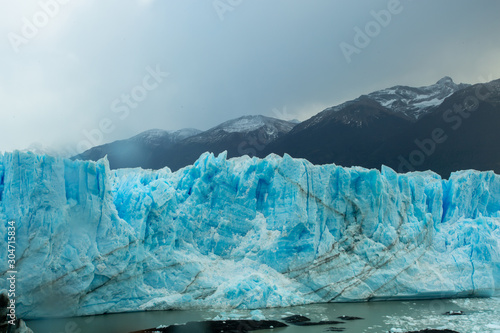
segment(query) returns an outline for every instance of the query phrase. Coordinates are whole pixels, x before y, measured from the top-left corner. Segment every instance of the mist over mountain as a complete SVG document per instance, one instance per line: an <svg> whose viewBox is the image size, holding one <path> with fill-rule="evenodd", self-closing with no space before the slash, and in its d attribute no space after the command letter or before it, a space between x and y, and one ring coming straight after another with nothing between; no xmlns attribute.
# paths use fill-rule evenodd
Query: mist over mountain
<svg viewBox="0 0 500 333"><path fill-rule="evenodd" d="M106 155L110 163L110 167L114 169L121 168L132 168L137 167L157 169L163 167L155 163L155 157L165 155L170 147L180 141L189 137L200 133L200 130L188 128L175 131L167 131L159 129L152 129L141 133L128 139L115 141L110 143L94 147L72 158L74 159L91 160L96 161Z"/></svg>
<svg viewBox="0 0 500 333"><path fill-rule="evenodd" d="M173 170L189 165L195 162L201 154L207 151L218 153L226 150L229 158L247 154L256 155L259 149L264 149L265 145L290 131L297 123L293 121L287 121L259 115L257 116L245 116L227 121L204 132L193 129L185 129L178 131L148 130L129 139L117 141L108 144L95 147L74 157L74 159L93 160L95 161L107 155L111 168L115 169L119 168L138 167L157 169L167 166Z"/></svg>

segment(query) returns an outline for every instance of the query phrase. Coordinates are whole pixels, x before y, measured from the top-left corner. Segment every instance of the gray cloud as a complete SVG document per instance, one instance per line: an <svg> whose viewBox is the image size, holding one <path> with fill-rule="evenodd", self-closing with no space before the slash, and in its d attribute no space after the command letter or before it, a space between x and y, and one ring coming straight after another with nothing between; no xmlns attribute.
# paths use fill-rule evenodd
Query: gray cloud
<svg viewBox="0 0 500 333"><path fill-rule="evenodd" d="M304 120L326 107L374 90L397 84L418 85L431 84L447 74L459 82L475 83L482 78L500 78L498 61L500 54L500 23L497 19L500 3L494 0L470 1L400 0L400 12L392 15L389 23L373 33L368 45L352 55L348 63L339 45L344 42L354 46L355 27L365 31L366 24L374 20L373 11L387 10L393 0L356 2L320 0L312 1L219 0L233 10L217 11L213 1L184 0L180 1L110 1L102 2L83 0L42 0L6 4L0 16L0 27L3 38L0 44L0 96L1 103L0 151L25 148L35 141L46 145L74 147L85 138L84 131L98 130L103 121L108 133L101 132L100 143L126 138L150 128L176 129L187 127L206 129L226 120L248 114L264 114L274 116L273 109L286 110L289 115ZM137 103L125 117L111 105L133 91L138 97L149 69L158 67L169 75ZM35 35L18 45L19 53L12 48L12 34L23 37L24 17L32 23L36 17L43 25ZM54 4L52 16L44 23L41 4Z"/></svg>

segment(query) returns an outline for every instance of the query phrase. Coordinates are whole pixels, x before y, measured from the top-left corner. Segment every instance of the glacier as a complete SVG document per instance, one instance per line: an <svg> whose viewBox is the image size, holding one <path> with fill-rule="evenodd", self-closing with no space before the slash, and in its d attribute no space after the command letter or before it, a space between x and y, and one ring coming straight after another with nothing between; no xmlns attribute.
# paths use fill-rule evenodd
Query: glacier
<svg viewBox="0 0 500 333"><path fill-rule="evenodd" d="M500 295L500 176L492 172L460 171L445 179L430 171L399 174L384 166L381 170L312 164L305 160L271 155L263 159L244 157L227 159L225 153L215 156L206 152L191 166L172 172L167 168L159 170L127 169L110 170L107 160L80 161L16 151L0 155L0 225L2 258L7 258L7 227L9 221L15 221L17 265L16 300L18 317L27 319L49 316L75 316L143 310L209 308L229 308L252 309L325 302L482 296ZM0 261L1 283L7 279L7 259Z"/></svg>

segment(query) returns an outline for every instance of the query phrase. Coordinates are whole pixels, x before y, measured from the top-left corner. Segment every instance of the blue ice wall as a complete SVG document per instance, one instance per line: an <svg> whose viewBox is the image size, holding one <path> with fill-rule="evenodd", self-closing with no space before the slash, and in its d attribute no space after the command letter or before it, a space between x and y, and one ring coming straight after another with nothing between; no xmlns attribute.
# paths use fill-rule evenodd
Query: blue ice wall
<svg viewBox="0 0 500 333"><path fill-rule="evenodd" d="M491 172L461 171L444 180L433 172L400 174L384 166L381 171L330 165L315 166L304 160L271 155L264 159L243 157L227 160L225 153L215 157L207 152L193 165L173 173L167 168L156 171L137 169L110 170L107 162L73 161L28 153L13 152L0 157L0 233L7 235L7 221L15 221L17 229L17 315L30 318L48 315L83 315L134 310L213 307L259 308L336 301L498 295L500 290L500 177ZM7 261L0 262L1 280L6 279ZM1 239L0 251L6 259L6 236Z"/></svg>

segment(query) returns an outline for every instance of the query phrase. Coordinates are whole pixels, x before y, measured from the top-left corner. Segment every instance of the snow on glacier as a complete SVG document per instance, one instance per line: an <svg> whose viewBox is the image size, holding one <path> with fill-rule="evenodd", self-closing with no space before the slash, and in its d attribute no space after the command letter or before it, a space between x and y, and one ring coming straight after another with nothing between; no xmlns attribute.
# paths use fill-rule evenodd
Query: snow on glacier
<svg viewBox="0 0 500 333"><path fill-rule="evenodd" d="M17 312L20 317L31 318L49 315L83 315L126 311L212 307L249 309L304 304L316 302L499 295L500 288L500 177L492 172L459 171L445 181L432 171L399 174L384 166L381 171L330 165L315 166L305 160L271 155L264 159L243 157L226 160L226 155L203 154L195 164L173 173L167 168L159 170L125 169L110 171L108 161L75 161L30 153L12 152L0 156L0 224L2 257L6 259L7 221L15 221L17 228ZM7 261L1 260L2 281L7 278Z"/></svg>

